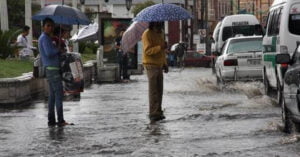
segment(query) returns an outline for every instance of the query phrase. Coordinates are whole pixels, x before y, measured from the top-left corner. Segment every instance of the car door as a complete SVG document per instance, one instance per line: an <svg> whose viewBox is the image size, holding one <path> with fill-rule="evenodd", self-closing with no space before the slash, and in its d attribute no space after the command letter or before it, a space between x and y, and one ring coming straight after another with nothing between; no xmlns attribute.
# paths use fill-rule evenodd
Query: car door
<svg viewBox="0 0 300 157"><path fill-rule="evenodd" d="M277 49L276 50L277 44L278 41L277 41L279 33L278 25L279 21L280 23L281 7L270 12L267 29L267 32L263 40L263 44L264 48L263 53L263 64L265 71L266 76L269 83L273 88L276 88L277 87L276 68L276 64L275 60Z"/></svg>

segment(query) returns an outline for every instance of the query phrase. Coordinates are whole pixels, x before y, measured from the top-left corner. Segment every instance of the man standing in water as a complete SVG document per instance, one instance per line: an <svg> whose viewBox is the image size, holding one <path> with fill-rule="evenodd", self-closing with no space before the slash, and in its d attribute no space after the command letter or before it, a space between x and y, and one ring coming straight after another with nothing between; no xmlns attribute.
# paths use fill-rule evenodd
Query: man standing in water
<svg viewBox="0 0 300 157"><path fill-rule="evenodd" d="M49 90L48 109L48 126L55 126L56 124L59 126L64 126L69 124L65 122L63 114L63 89L62 80L60 72L60 61L59 63L60 50L56 47L54 45L52 41L51 36L54 30L54 23L52 19L48 18L47 18L43 20L43 32L39 38L38 43L38 45L43 65L43 66L46 70L46 77L48 81ZM55 107L56 107L58 123L56 123L55 114Z"/></svg>
<svg viewBox="0 0 300 157"><path fill-rule="evenodd" d="M164 23L162 22L151 22L148 29L144 32L142 36L143 50L143 64L147 72L148 81L149 89L149 117L151 122L153 122L165 119L162 109L163 84L163 69L166 74L168 72L168 68L166 58L166 51L165 53L166 47L164 37L163 29Z"/></svg>

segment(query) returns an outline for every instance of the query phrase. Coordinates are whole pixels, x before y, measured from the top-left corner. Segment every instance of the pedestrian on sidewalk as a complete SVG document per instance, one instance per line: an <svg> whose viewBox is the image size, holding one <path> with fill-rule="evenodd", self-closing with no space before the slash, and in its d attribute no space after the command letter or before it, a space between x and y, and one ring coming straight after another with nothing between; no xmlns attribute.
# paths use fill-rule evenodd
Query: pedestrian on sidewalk
<svg viewBox="0 0 300 157"><path fill-rule="evenodd" d="M30 59L32 57L34 57L33 50L36 50L36 47L34 47L28 43L28 38L27 40L28 33L29 35L30 27L26 25L22 28L22 32L19 36L18 34L17 40L16 42L18 47L19 47L18 55L22 61L23 60Z"/></svg>
<svg viewBox="0 0 300 157"><path fill-rule="evenodd" d="M119 34L119 35L115 40L116 49L118 57L119 64L120 68L119 75L120 73L120 77L121 77L123 82L128 82L130 78L130 77L128 73L128 56L127 52L124 52L121 47L121 42L124 31L121 31Z"/></svg>
<svg viewBox="0 0 300 157"><path fill-rule="evenodd" d="M148 82L149 94L149 118L151 122L153 122L165 119L162 109L163 84L163 70L166 74L168 71L168 67L166 59L166 53L167 45L165 44L163 28L164 28L164 22L149 22L149 28L144 32L142 36L143 50L143 64L146 70L149 83Z"/></svg>
<svg viewBox="0 0 300 157"><path fill-rule="evenodd" d="M53 44L51 36L54 30L54 22L51 18L47 18L43 20L43 32L39 38L38 43L38 45L43 65L43 66L46 70L46 76L48 83L49 88L48 109L48 125L50 126L54 126L57 124L59 126L64 126L69 124L64 120L63 111L63 89L62 80L60 72L60 64L59 59L61 51ZM56 109L58 122L56 124L55 112L55 107Z"/></svg>

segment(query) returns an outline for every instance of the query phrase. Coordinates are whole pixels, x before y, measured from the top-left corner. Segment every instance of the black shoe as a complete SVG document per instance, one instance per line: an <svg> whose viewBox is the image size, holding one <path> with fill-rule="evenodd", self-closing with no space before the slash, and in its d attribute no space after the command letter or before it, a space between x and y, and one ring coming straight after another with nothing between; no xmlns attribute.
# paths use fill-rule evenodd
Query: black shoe
<svg viewBox="0 0 300 157"><path fill-rule="evenodd" d="M74 123L69 123L64 121L64 122L56 124L60 127L62 127L68 125L74 125Z"/></svg>
<svg viewBox="0 0 300 157"><path fill-rule="evenodd" d="M48 122L48 127L55 127L56 123L54 122Z"/></svg>
<svg viewBox="0 0 300 157"><path fill-rule="evenodd" d="M150 121L153 122L159 121L165 119L165 116L163 115L160 115L156 116L150 116Z"/></svg>

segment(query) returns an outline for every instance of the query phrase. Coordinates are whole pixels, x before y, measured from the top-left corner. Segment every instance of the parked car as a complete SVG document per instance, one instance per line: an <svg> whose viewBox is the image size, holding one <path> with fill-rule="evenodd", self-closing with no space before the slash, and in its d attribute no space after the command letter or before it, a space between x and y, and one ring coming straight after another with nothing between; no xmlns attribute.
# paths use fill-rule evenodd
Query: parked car
<svg viewBox="0 0 300 157"><path fill-rule="evenodd" d="M236 15L233 15L227 16L221 21L217 24L214 30L213 36L214 40L214 42L212 45L212 52L216 55L220 55L221 51L221 49L226 41L228 39L236 36L237 35L249 36L258 35L263 35L263 30L258 20L254 15L246 14L240 14ZM216 69L214 69L215 66L213 66L212 71L214 74L216 71ZM216 60L213 60L213 65L215 65L214 64Z"/></svg>
<svg viewBox="0 0 300 157"><path fill-rule="evenodd" d="M263 39L263 44L264 48L263 53L263 80L265 88L265 94L270 95L273 91L277 91L277 98L278 104L281 104L281 97L283 81L283 75L287 68L286 64L276 64L275 58L276 54L281 53L288 53L291 55L294 51L296 47L295 41L300 41L300 31L299 27L300 23L300 0L275 0L269 10L269 15L267 23L266 34Z"/></svg>
<svg viewBox="0 0 300 157"><path fill-rule="evenodd" d="M216 76L218 81L224 83L227 81L244 80L262 79L262 66L261 62L262 52L262 36L250 36L252 37L246 36L248 37L237 37L228 39L224 45L222 49L222 54L217 58L215 66L216 72Z"/></svg>
<svg viewBox="0 0 300 157"><path fill-rule="evenodd" d="M300 126L300 49L299 45L300 43L298 43L298 47L294 53L293 53L291 57L289 53L281 54L277 54L276 57L276 63L279 64L284 64L288 65L287 71L285 73L283 79L283 88L281 96L282 118L284 126L284 131L288 133L291 133L296 128L299 132Z"/></svg>
<svg viewBox="0 0 300 157"><path fill-rule="evenodd" d="M206 56L208 55L201 54L193 50L190 50L186 52L184 59L184 65L186 66L203 67L211 67L212 59L212 57L210 56Z"/></svg>

